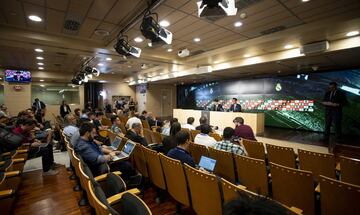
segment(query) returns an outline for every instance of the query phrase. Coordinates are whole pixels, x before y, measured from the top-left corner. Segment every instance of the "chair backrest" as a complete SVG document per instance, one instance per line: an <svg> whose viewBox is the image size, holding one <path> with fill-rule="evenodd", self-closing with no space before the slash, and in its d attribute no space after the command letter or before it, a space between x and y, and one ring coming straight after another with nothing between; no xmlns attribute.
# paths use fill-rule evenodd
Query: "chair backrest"
<svg viewBox="0 0 360 215"><path fill-rule="evenodd" d="M108 131L108 136L111 144L114 140L115 140L115 138L117 135L111 131Z"/></svg>
<svg viewBox="0 0 360 215"><path fill-rule="evenodd" d="M234 157L236 165L239 183L247 187L247 189L255 193L257 193L266 196L268 195L268 179L265 160L263 160L252 158L245 156L238 155L234 155Z"/></svg>
<svg viewBox="0 0 360 215"><path fill-rule="evenodd" d="M305 170L310 171L312 172L316 181L318 181L319 177L319 175L321 175L335 179L336 179L335 168L336 164L335 163L335 156L332 154L318 153L299 149L298 151L299 159L299 165L301 170Z"/></svg>
<svg viewBox="0 0 360 215"><path fill-rule="evenodd" d="M152 131L153 142L159 144L163 143L162 142L162 137L161 133Z"/></svg>
<svg viewBox="0 0 360 215"><path fill-rule="evenodd" d="M191 142L189 146L189 150L193 158L195 163L198 164L200 160L201 156L208 156L208 150L206 146L198 144Z"/></svg>
<svg viewBox="0 0 360 215"><path fill-rule="evenodd" d="M199 130L190 130L190 135L191 133L190 137L191 135L191 140L194 141L196 135L201 133L201 131Z"/></svg>
<svg viewBox="0 0 360 215"><path fill-rule="evenodd" d="M173 159L166 156L162 154L160 154L160 158L165 177L167 188L167 190L172 197L178 202L185 206L190 207L190 200L188 191L186 177L183 168L182 163L178 160Z"/></svg>
<svg viewBox="0 0 360 215"><path fill-rule="evenodd" d="M217 161L215 166L214 173L219 176L228 180L234 183L235 183L236 179L235 171L235 167L234 163L233 154L230 152L219 150L209 147L208 150L209 152L209 156Z"/></svg>
<svg viewBox="0 0 360 215"><path fill-rule="evenodd" d="M119 116L120 121L125 125L127 122L128 121L128 117L126 116Z"/></svg>
<svg viewBox="0 0 360 215"><path fill-rule="evenodd" d="M267 144L266 145L267 154L268 158L268 161L271 162L284 166L286 166L292 168L296 168L296 160L295 156L294 149L290 147L284 147Z"/></svg>
<svg viewBox="0 0 360 215"><path fill-rule="evenodd" d="M99 186L94 187L94 186L91 181L88 181L88 189L90 194L88 197L90 202L93 202L93 206L95 210L97 215L107 215L111 214L106 204L107 200L105 195Z"/></svg>
<svg viewBox="0 0 360 215"><path fill-rule="evenodd" d="M215 215L222 214L221 194L219 189L217 177L215 175L206 173L191 167L184 163L185 172L187 177L190 193L191 195L192 207L197 214L202 215Z"/></svg>
<svg viewBox="0 0 360 215"><path fill-rule="evenodd" d="M245 148L245 149L247 152L248 156L254 158L258 159L265 160L265 149L262 142L252 141L254 140L241 139L242 143Z"/></svg>
<svg viewBox="0 0 360 215"><path fill-rule="evenodd" d="M143 128L146 129L151 129L149 124L147 120L141 120Z"/></svg>
<svg viewBox="0 0 360 215"><path fill-rule="evenodd" d="M351 214L359 214L360 210L360 206L359 202L360 198L360 187L352 184L341 182L324 176L320 176L320 182L319 180L321 191L320 195L321 209L321 214L326 215Z"/></svg>
<svg viewBox="0 0 360 215"><path fill-rule="evenodd" d="M341 176L341 181L353 184L360 186L360 160L346 157L340 156L340 160Z"/></svg>
<svg viewBox="0 0 360 215"><path fill-rule="evenodd" d="M304 214L308 214L312 215L315 214L315 207L314 188L313 175L311 172L294 169L272 163L270 163L270 169L272 181L272 185L273 199L282 203L290 207L296 207L303 210Z"/></svg>
<svg viewBox="0 0 360 215"><path fill-rule="evenodd" d="M137 196L129 192L126 192L122 195L121 200L121 214L132 215L150 215L152 214L149 208L144 201Z"/></svg>
<svg viewBox="0 0 360 215"><path fill-rule="evenodd" d="M144 134L144 138L145 138L148 144L152 144L153 143L152 132L152 131L146 128L143 129Z"/></svg>
<svg viewBox="0 0 360 215"><path fill-rule="evenodd" d="M136 144L135 148L132 154L133 159L137 170L141 173L143 177L148 178L149 176L148 170L146 162L146 159L143 150L143 148L145 147L140 144Z"/></svg>
<svg viewBox="0 0 360 215"><path fill-rule="evenodd" d="M143 150L148 168L149 176L154 185L164 190L166 189L166 185L164 176L163 172L159 155L156 151L150 149L145 147L143 147Z"/></svg>
<svg viewBox="0 0 360 215"><path fill-rule="evenodd" d="M125 124L124 123L120 123L119 126L119 127L124 135L125 133L126 135L126 131L127 131L125 127Z"/></svg>
<svg viewBox="0 0 360 215"><path fill-rule="evenodd" d="M218 133L214 133L212 132L208 134L210 135L209 136L213 137L217 142L218 140L218 142L222 140L222 138Z"/></svg>
<svg viewBox="0 0 360 215"><path fill-rule="evenodd" d="M104 126L106 126L111 127L112 125L111 120L108 118L103 117L101 120L101 124Z"/></svg>
<svg viewBox="0 0 360 215"><path fill-rule="evenodd" d="M221 181L221 188L222 186L224 204L227 203L227 202L237 198L241 192L242 193L243 193L250 196L258 196L257 194L252 192L245 189L240 186L236 186L236 185L222 178Z"/></svg>

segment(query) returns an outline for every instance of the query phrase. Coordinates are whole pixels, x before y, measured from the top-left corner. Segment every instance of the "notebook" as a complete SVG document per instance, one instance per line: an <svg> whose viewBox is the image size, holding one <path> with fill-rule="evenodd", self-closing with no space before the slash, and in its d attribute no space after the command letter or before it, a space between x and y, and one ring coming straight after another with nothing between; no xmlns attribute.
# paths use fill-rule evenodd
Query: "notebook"
<svg viewBox="0 0 360 215"><path fill-rule="evenodd" d="M214 169L216 164L216 160L210 158L205 156L201 156L199 164L199 167L203 168L208 171L211 172L213 172Z"/></svg>
<svg viewBox="0 0 360 215"><path fill-rule="evenodd" d="M114 141L112 142L110 148L114 150L117 150L122 140L120 137L115 137Z"/></svg>
<svg viewBox="0 0 360 215"><path fill-rule="evenodd" d="M112 157L112 161L115 161L123 159L128 158L134 149L136 145L136 143L135 143L130 140L128 140L125 144L120 152L120 154L118 154Z"/></svg>

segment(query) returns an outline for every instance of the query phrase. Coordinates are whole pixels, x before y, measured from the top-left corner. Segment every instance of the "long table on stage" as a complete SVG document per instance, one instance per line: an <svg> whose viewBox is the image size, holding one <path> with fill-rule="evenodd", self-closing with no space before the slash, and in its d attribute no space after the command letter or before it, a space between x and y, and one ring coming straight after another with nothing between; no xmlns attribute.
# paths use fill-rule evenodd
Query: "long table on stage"
<svg viewBox="0 0 360 215"><path fill-rule="evenodd" d="M202 116L207 116L207 118L211 120L209 121L210 125L217 126L222 130L226 127L230 127L234 128L233 118L238 117L242 117L244 120L244 124L249 125L253 130L255 135L263 134L264 130L264 122L265 120L264 113L257 113L235 112L224 112L208 111L202 110L180 109L173 109L173 117L178 119L179 123L184 124L187 122L187 117L194 117L195 120L194 125L197 126L199 125L199 118Z"/></svg>

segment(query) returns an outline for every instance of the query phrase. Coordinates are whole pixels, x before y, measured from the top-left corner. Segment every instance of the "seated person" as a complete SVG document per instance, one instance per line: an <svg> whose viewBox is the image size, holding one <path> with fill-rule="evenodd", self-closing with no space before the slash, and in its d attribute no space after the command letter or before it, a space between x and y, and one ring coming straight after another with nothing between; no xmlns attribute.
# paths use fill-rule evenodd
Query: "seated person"
<svg viewBox="0 0 360 215"><path fill-rule="evenodd" d="M149 111L148 116L146 119L147 120L150 127L151 128L153 126L157 126L157 120L155 116L150 112Z"/></svg>
<svg viewBox="0 0 360 215"><path fill-rule="evenodd" d="M176 140L178 144L177 147L174 148L170 150L167 154L168 157L179 160L183 163L185 163L195 168L195 164L194 160L188 150L190 143L190 134L186 131L180 130L175 136Z"/></svg>
<svg viewBox="0 0 360 215"><path fill-rule="evenodd" d="M174 124L172 123L178 122L178 119L177 118L173 118L168 121L165 120L163 124L162 131L161 133L167 136L171 135L170 134L170 132L171 126Z"/></svg>
<svg viewBox="0 0 360 215"><path fill-rule="evenodd" d="M141 115L138 117L142 120L146 120L148 116L147 115L147 111L145 110L143 111L142 111Z"/></svg>
<svg viewBox="0 0 360 215"><path fill-rule="evenodd" d="M101 122L101 121L104 117L105 116L103 112L101 111L100 111L96 113L96 116L94 120L93 118L93 124L94 124L97 131L102 130L108 129L108 126L103 126Z"/></svg>
<svg viewBox="0 0 360 215"><path fill-rule="evenodd" d="M187 124L182 125L181 127L184 128L191 130L196 130L196 129L193 125L194 121L195 121L194 117L188 117L187 120Z"/></svg>
<svg viewBox="0 0 360 215"><path fill-rule="evenodd" d="M135 113L132 111L131 110L130 115L128 121L126 123L125 127L129 129L133 128L132 127L133 122L134 123L138 123L142 124L141 120L140 119L136 117Z"/></svg>
<svg viewBox="0 0 360 215"><path fill-rule="evenodd" d="M23 144L30 143L30 149L29 147L28 157L29 159L37 157L42 156L42 157L43 176L49 176L58 174L58 171L55 170L56 167L60 166L60 165L54 162L53 150L53 146L49 142L47 143L43 143L39 140L35 138L33 134L31 133L32 131L35 127L37 123L37 121L33 119L22 117L17 120L15 129L13 129L13 133L18 134L19 134L25 137L24 140Z"/></svg>
<svg viewBox="0 0 360 215"><path fill-rule="evenodd" d="M79 131L79 129L76 125L77 121L77 119L74 114L70 114L72 113L65 115L64 119L65 121L65 126L63 130L64 133L67 138L72 139L70 138L74 135L73 134Z"/></svg>
<svg viewBox="0 0 360 215"><path fill-rule="evenodd" d="M246 153L244 149L241 145L232 143L231 141L234 134L234 129L230 127L226 127L223 132L223 140L219 142L216 143L214 148L220 150L227 151L235 154L242 155L246 155Z"/></svg>
<svg viewBox="0 0 360 215"><path fill-rule="evenodd" d="M208 121L207 117L203 116L201 116L199 120L200 125L196 127L196 130L201 130L201 126L205 124L209 124Z"/></svg>
<svg viewBox="0 0 360 215"><path fill-rule="evenodd" d="M207 147L214 147L214 146L216 143L217 142L213 137L209 136L209 132L210 133L212 129L211 129L210 125L204 124L201 127L201 133L196 135L194 139L194 141L196 144L205 145Z"/></svg>
<svg viewBox="0 0 360 215"><path fill-rule="evenodd" d="M142 124L140 123L133 123L132 126L132 128L128 130L125 136L127 138L137 143L139 143L143 145L143 146L147 146L148 144L145 138L144 139Z"/></svg>
<svg viewBox="0 0 360 215"><path fill-rule="evenodd" d="M120 127L121 122L118 116L115 115L111 117L111 121L112 125L110 129L110 131L111 131L116 134L122 137L124 137L124 135L121 130Z"/></svg>
<svg viewBox="0 0 360 215"><path fill-rule="evenodd" d="M247 125L244 125L244 119L241 117L236 117L233 121L235 125L235 131L234 136L238 137L239 138L243 138L245 139L257 141L254 135L253 131L251 127Z"/></svg>
<svg viewBox="0 0 360 215"><path fill-rule="evenodd" d="M181 127L180 123L176 122L174 122L170 130L170 136L165 136L162 142L163 146L164 154L167 154L169 151L177 146L176 135L181 129Z"/></svg>

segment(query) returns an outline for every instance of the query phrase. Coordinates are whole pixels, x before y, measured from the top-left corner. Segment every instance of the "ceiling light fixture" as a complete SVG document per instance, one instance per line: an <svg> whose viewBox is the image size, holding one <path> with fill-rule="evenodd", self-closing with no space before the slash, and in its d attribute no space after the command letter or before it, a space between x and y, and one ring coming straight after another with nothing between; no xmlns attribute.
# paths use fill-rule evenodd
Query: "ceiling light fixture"
<svg viewBox="0 0 360 215"><path fill-rule="evenodd" d="M42 80L41 78L40 82L44 82L43 78Z"/></svg>
<svg viewBox="0 0 360 215"><path fill-rule="evenodd" d="M146 14L145 14L142 22L140 28L142 35L147 39L151 40L152 43L158 43L163 44L161 43L171 44L173 36L171 32L166 29L158 24L158 15L155 13L151 13L149 9Z"/></svg>
<svg viewBox="0 0 360 215"><path fill-rule="evenodd" d="M247 58L252 56L249 54L244 54L243 57L246 58Z"/></svg>
<svg viewBox="0 0 360 215"><path fill-rule="evenodd" d="M159 22L160 26L165 27L171 26L170 25L170 24L167 20L163 20Z"/></svg>
<svg viewBox="0 0 360 215"><path fill-rule="evenodd" d="M201 17L215 17L228 16L232 16L236 15L237 11L237 9L235 6L235 0L226 0L228 1L220 0L203 0L197 2L198 10L198 16Z"/></svg>
<svg viewBox="0 0 360 215"><path fill-rule="evenodd" d="M132 46L128 43L128 39L127 36L121 35L120 36L117 42L114 47L114 48L116 51L118 53L124 56L125 57L129 56L140 57L141 53L141 49L134 46Z"/></svg>
<svg viewBox="0 0 360 215"><path fill-rule="evenodd" d="M103 63L99 63L96 65L100 66L104 66L104 64Z"/></svg>
<svg viewBox="0 0 360 215"><path fill-rule="evenodd" d="M38 62L37 64L41 66L45 65L43 64L45 63Z"/></svg>
<svg viewBox="0 0 360 215"><path fill-rule="evenodd" d="M238 21L234 23L234 27L240 27L244 24L242 22Z"/></svg>
<svg viewBox="0 0 360 215"><path fill-rule="evenodd" d="M41 87L45 87L45 85L40 85Z"/></svg>
<svg viewBox="0 0 360 215"><path fill-rule="evenodd" d="M35 15L32 15L28 16L29 19L35 22L41 22L42 20L39 16Z"/></svg>
<svg viewBox="0 0 360 215"><path fill-rule="evenodd" d="M286 49L292 49L294 46L290 44L286 45L283 47Z"/></svg>
<svg viewBox="0 0 360 215"><path fill-rule="evenodd" d="M351 37L354 36L359 35L359 31L351 31L346 34L347 37Z"/></svg>
<svg viewBox="0 0 360 215"><path fill-rule="evenodd" d="M43 70L45 68L43 67L38 67L39 70Z"/></svg>
<svg viewBox="0 0 360 215"><path fill-rule="evenodd" d="M39 56L35 58L39 60L44 60L44 58Z"/></svg>
<svg viewBox="0 0 360 215"><path fill-rule="evenodd" d="M144 42L142 41L144 40L140 37L136 37L135 39L134 37L134 41L138 43Z"/></svg>
<svg viewBox="0 0 360 215"><path fill-rule="evenodd" d="M200 42L202 40L199 38L194 38L193 41L196 42Z"/></svg>
<svg viewBox="0 0 360 215"><path fill-rule="evenodd" d="M174 50L170 48L166 50L168 51L166 52L172 52Z"/></svg>
<svg viewBox="0 0 360 215"><path fill-rule="evenodd" d="M110 57L106 58L106 61L112 61L112 58L108 58Z"/></svg>
<svg viewBox="0 0 360 215"><path fill-rule="evenodd" d="M38 48L36 48L35 51L36 52L42 53L44 51L42 49Z"/></svg>
<svg viewBox="0 0 360 215"><path fill-rule="evenodd" d="M311 0L302 0L302 2L309 2Z"/></svg>

